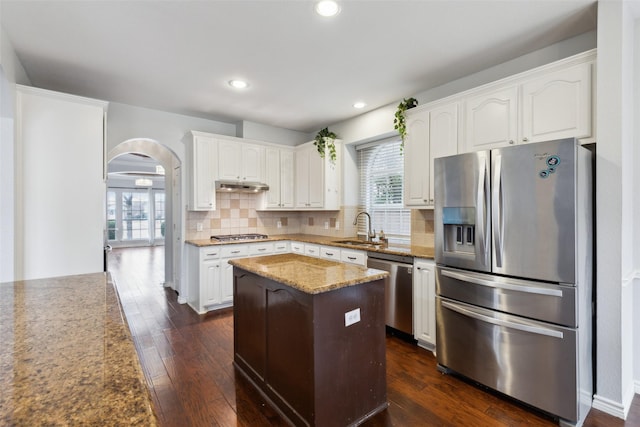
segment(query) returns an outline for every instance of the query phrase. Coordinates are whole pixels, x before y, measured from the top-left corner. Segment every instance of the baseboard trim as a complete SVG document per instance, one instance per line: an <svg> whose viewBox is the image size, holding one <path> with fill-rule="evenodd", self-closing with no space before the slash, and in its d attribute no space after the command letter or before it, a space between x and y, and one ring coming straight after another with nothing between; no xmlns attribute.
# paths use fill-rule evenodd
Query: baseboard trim
<svg viewBox="0 0 640 427"><path fill-rule="evenodd" d="M596 394L593 399L593 408L604 412L610 415L623 419L625 419L625 416L628 411L628 408L626 411L623 405L618 402L613 401L609 399L599 396Z"/></svg>

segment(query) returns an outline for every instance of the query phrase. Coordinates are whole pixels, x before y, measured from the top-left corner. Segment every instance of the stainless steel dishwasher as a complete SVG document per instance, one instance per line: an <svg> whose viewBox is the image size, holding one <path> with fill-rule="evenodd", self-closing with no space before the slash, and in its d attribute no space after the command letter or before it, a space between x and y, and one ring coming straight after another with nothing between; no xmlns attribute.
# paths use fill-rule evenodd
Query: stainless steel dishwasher
<svg viewBox="0 0 640 427"><path fill-rule="evenodd" d="M368 257L367 266L373 268L389 272L389 276L385 280L385 309L386 325L413 338L413 282L412 284L413 257L381 253L377 252L368 252Z"/></svg>

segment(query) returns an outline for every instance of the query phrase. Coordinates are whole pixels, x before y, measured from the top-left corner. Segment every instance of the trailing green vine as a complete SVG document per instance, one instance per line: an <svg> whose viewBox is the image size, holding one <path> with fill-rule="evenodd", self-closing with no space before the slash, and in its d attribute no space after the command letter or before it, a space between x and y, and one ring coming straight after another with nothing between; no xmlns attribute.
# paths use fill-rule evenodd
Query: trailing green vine
<svg viewBox="0 0 640 427"><path fill-rule="evenodd" d="M402 140L401 147L401 152L403 151L406 134L406 129L405 112L409 109L418 106L418 101L412 97L407 99L403 99L399 104L395 113L394 124L394 129L397 130Z"/></svg>
<svg viewBox="0 0 640 427"><path fill-rule="evenodd" d="M316 135L314 139L314 144L316 147L318 152L323 159L325 156L325 148L329 153L329 158L332 163L335 163L337 156L335 144L335 139L339 137L333 132L329 131L328 128L322 128Z"/></svg>

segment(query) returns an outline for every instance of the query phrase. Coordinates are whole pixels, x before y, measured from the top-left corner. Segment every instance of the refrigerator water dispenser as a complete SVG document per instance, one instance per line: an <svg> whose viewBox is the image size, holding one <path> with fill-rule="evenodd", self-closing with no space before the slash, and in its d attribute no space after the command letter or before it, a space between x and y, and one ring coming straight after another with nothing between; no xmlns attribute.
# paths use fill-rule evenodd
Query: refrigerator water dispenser
<svg viewBox="0 0 640 427"><path fill-rule="evenodd" d="M473 254L475 250L475 208L471 207L460 207L456 208L446 207L442 210L444 238L444 251L458 253L468 253Z"/></svg>

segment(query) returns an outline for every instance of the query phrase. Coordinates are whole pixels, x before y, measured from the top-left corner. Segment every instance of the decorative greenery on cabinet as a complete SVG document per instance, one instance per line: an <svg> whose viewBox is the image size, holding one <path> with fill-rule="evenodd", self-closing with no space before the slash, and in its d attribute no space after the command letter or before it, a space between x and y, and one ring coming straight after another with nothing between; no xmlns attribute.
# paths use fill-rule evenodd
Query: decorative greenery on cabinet
<svg viewBox="0 0 640 427"><path fill-rule="evenodd" d="M406 132L405 111L418 105L418 102L415 98L411 97L402 100L399 104L395 113L394 124L394 129L397 130L402 139L401 150L402 152L404 145L404 141L406 136Z"/></svg>
<svg viewBox="0 0 640 427"><path fill-rule="evenodd" d="M316 135L314 139L314 143L321 158L325 158L325 146L327 150L328 148L331 163L335 163L336 159L336 154L335 139L339 137L333 132L328 130L328 128L322 128Z"/></svg>

